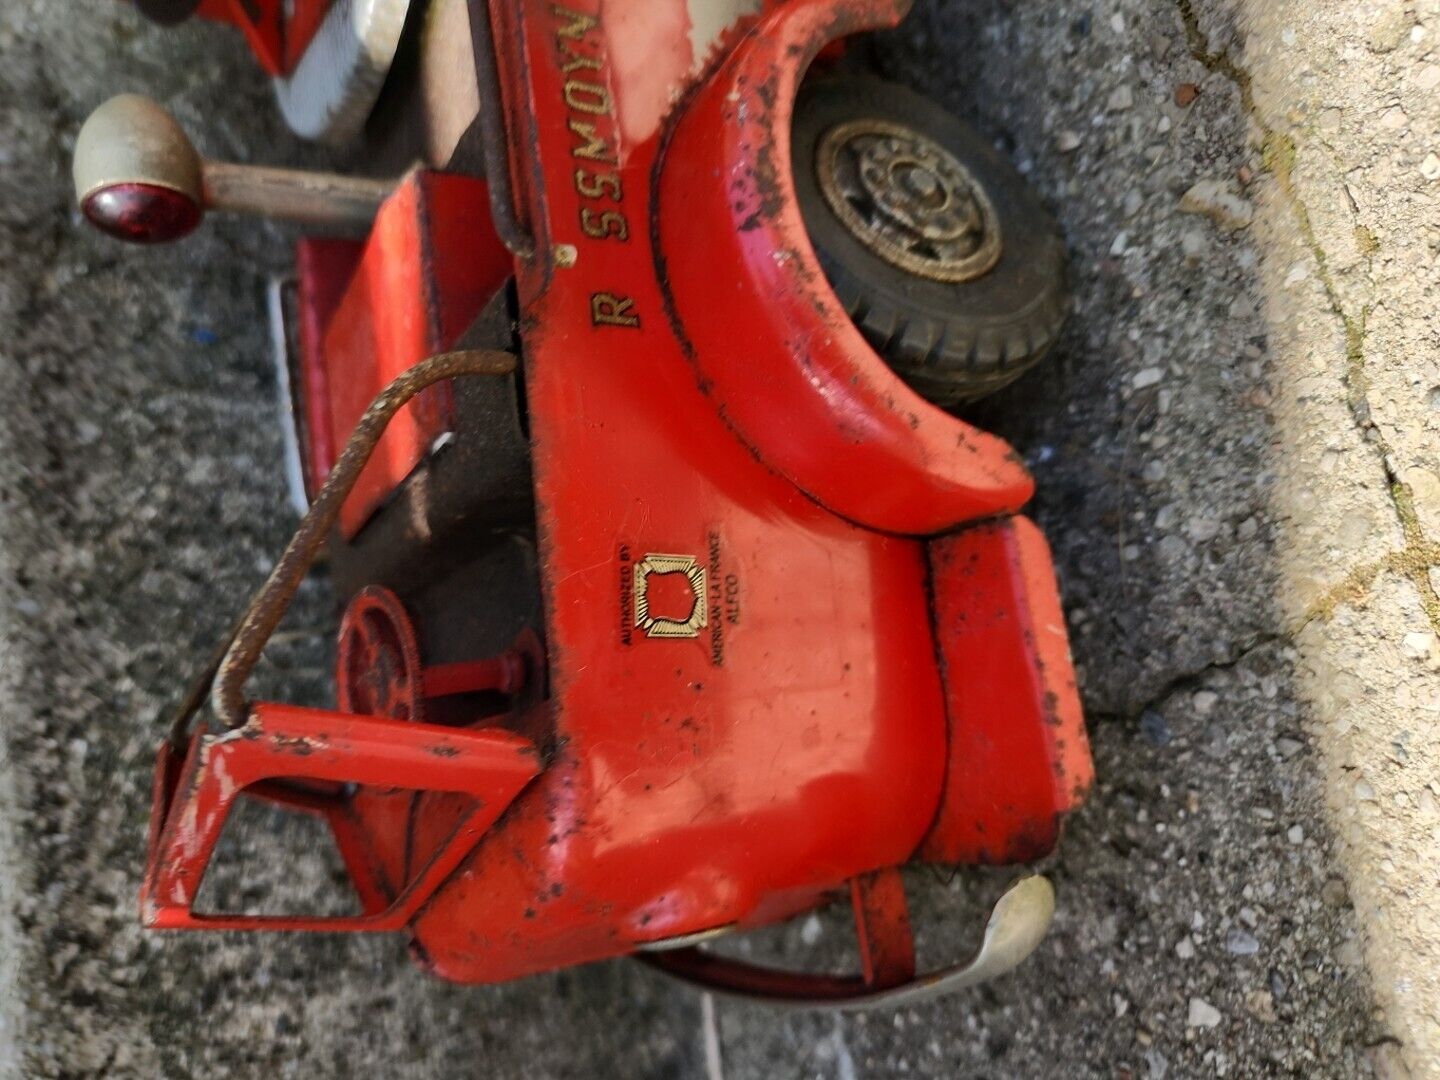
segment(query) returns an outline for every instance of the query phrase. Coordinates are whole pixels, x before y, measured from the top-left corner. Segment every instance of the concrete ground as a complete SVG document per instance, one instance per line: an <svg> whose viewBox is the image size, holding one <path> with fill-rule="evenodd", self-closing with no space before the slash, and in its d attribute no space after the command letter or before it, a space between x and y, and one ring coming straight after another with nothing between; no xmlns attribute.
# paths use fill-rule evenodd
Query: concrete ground
<svg viewBox="0 0 1440 1080"><path fill-rule="evenodd" d="M490 988L449 988L413 970L398 939L142 935L135 912L153 746L164 707L263 574L289 532L261 311L263 283L288 257L282 232L220 220L167 252L124 250L78 227L67 187L67 156L82 117L112 91L135 88L168 102L215 156L305 161L308 153L281 133L264 85L227 34L193 27L161 35L118 4L15 0L0 6L0 931L0 1066L23 1076L377 1075L427 1077L953 1077L1440 1076L1440 724L1440 608L1432 568L1440 564L1440 361L1434 312L1440 232L1440 6L1343 0L923 1L879 52L890 73L932 93L998 140L1059 216L1071 246L1076 314L1050 363L975 412L1025 453L1040 482L1035 511L1054 545L1092 729L1099 783L1048 869L1061 892L1056 930L1023 970L986 988L919 1008L838 1018L706 1003L620 962ZM293 902L333 885L333 871L271 817L255 815L230 850L244 869L228 886ZM1005 875L965 872L948 881L917 873L912 892L927 956L960 955ZM326 678L324 650L295 634L266 674L276 691L315 696ZM833 914L760 937L754 950L844 956L844 918ZM296 627L325 627L330 616L321 585L304 597Z"/></svg>

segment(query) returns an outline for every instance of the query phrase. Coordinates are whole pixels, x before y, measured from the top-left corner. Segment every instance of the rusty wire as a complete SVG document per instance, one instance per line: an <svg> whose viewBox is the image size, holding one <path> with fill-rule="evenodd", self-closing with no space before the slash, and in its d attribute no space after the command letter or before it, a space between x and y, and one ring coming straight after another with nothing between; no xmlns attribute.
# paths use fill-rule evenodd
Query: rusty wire
<svg viewBox="0 0 1440 1080"><path fill-rule="evenodd" d="M464 350L435 355L411 367L387 385L366 409L293 536L265 582L190 687L172 723L170 740L178 749L186 740L189 722L209 691L212 710L220 724L233 729L244 724L248 710L243 689L271 636L285 614L353 488L394 415L414 397L441 380L462 376L502 376L515 371L516 359L511 353L489 350Z"/></svg>

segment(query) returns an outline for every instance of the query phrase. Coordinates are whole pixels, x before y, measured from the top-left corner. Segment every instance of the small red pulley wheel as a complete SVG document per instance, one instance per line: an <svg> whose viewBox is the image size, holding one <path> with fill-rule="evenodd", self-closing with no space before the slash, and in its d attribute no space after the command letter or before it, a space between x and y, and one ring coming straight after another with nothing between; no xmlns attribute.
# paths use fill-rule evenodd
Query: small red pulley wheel
<svg viewBox="0 0 1440 1080"><path fill-rule="evenodd" d="M337 661L337 700L341 712L419 722L424 720L423 679L418 643L413 625L400 599L390 590L372 584L356 594L347 607L340 628Z"/></svg>

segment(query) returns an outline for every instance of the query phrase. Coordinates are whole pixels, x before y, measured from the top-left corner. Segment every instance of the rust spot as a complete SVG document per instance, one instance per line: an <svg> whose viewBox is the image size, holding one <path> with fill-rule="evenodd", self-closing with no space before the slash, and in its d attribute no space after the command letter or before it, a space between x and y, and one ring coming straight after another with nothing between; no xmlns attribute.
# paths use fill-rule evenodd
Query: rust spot
<svg viewBox="0 0 1440 1080"><path fill-rule="evenodd" d="M1049 854L1053 849L1058 839L1059 829L1059 815L1046 820L1028 819L1018 823L1018 827L1014 832L1005 846L1002 857L994 861L1003 863L1010 862L1030 862Z"/></svg>
<svg viewBox="0 0 1440 1080"><path fill-rule="evenodd" d="M1059 709L1060 704L1058 696L1053 690L1047 690L1043 696L1042 703L1042 709L1045 723L1050 726L1058 728L1064 724Z"/></svg>
<svg viewBox="0 0 1440 1080"><path fill-rule="evenodd" d="M312 754L317 749L308 738L302 736L292 737L280 736L273 736L273 743L277 751L303 757Z"/></svg>

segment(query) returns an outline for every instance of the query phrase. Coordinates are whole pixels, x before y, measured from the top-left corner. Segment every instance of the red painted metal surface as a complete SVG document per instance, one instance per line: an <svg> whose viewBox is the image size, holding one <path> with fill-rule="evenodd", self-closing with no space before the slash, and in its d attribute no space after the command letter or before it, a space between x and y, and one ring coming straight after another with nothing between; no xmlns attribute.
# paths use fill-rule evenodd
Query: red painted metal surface
<svg viewBox="0 0 1440 1080"><path fill-rule="evenodd" d="M837 514L873 528L900 533L934 533L982 516L1017 510L1030 497L1034 483L1009 446L927 403L901 381L859 335L826 282L800 216L788 162L791 109L798 84L811 57L833 37L899 20L909 0L871 0L842 4L824 0L795 0L768 19L703 86L674 130L665 157L659 190L657 263L670 287L666 301L689 360L734 433L764 461ZM684 267L703 251L709 274L686 273Z"/></svg>
<svg viewBox="0 0 1440 1080"><path fill-rule="evenodd" d="M642 943L760 919L766 897L792 896L799 907L856 874L907 860L934 816L942 775L945 718L929 623L924 545L858 528L819 506L730 435L712 398L703 394L667 315L646 219L662 128L627 100L626 64L609 65L613 48L641 56L657 50L643 38L615 45L589 4L560 9L538 1L520 7L528 89L535 104L535 141L523 159L536 176L526 187L545 196L528 209L544 247L571 243L577 254L572 267L522 266L519 279L541 535L554 720L563 750L414 927L431 967L452 979L487 980L612 955ZM650 608L650 581L668 573L692 581L680 604ZM733 268L706 258L687 270L724 283ZM636 93L669 95L646 76Z"/></svg>
<svg viewBox="0 0 1440 1080"><path fill-rule="evenodd" d="M854 877L851 882L851 901L855 918L863 981L867 988L880 989L902 985L914 978L916 970L915 948L903 878L898 868L892 866Z"/></svg>
<svg viewBox="0 0 1440 1080"><path fill-rule="evenodd" d="M372 585L360 591L348 604L340 628L336 667L337 704L341 712L388 717L404 721L424 721L424 681L416 633L398 597L388 589Z"/></svg>
<svg viewBox="0 0 1440 1080"><path fill-rule="evenodd" d="M158 759L147 874L142 889L142 917L147 926L170 928L330 930L394 930L403 928L539 769L538 753L528 739L496 729L461 730L288 706L260 704L243 728L221 733L197 730L182 760L166 746ZM193 908L207 865L235 798L248 788L286 806L326 817L364 906L360 916L326 918L199 913ZM380 799L406 806L424 794L462 801L465 811L452 815L444 834L402 874L362 827L366 813ZM332 781L332 788L284 787L275 780ZM333 784L361 785L353 796L334 789Z"/></svg>
<svg viewBox="0 0 1440 1080"><path fill-rule="evenodd" d="M1041 532L1026 518L1016 517L975 527L930 544L935 618L950 724L946 790L936 822L920 852L923 858L944 863L1001 863L1032 860L1048 852L1057 841L1063 817L1081 804L1094 776L1049 548Z"/></svg>
<svg viewBox="0 0 1440 1080"><path fill-rule="evenodd" d="M304 237L297 243L296 268L298 287L298 332L300 352L300 407L304 420L304 438L301 450L304 460L307 491L312 497L333 466L340 449L331 426L329 380L323 358L324 336L361 260L365 246L354 241L332 238Z"/></svg>
<svg viewBox="0 0 1440 1080"><path fill-rule="evenodd" d="M337 703L341 712L419 721L427 720L425 701L474 693L494 693L512 697L524 689L529 676L525 651L517 646L494 657L429 666L422 665L416 631L401 601L391 590L371 585L352 598L341 621L336 668Z"/></svg>
<svg viewBox="0 0 1440 1080"><path fill-rule="evenodd" d="M497 981L702 933L766 924L851 889L865 968L861 990L905 983L915 966L899 866L916 856L949 861L1031 857L1050 842L1087 783L1089 766L1048 553L1033 525L1008 515L1029 496L1031 481L1008 446L919 401L870 351L829 292L801 226L787 167L790 97L810 57L841 35L896 21L905 6L892 0L791 0L735 17L697 45L684 0L646 4L492 0L519 220L536 235L537 257L513 261L500 255L478 181L415 174L387 202L342 297L334 297L343 255L301 257L307 394L327 395L310 456L328 462L371 396L395 374L449 343L514 265L534 469L549 697L502 723L535 735L533 743L495 729L502 719L471 712L451 728L415 722L435 696L519 688L526 662L500 657L426 668L399 600L362 592L341 633L341 714L259 705L241 733L196 735L184 761L161 757L146 913L152 924L361 929L405 925L425 966L459 982ZM250 918L208 924L188 908L230 798L242 786L328 816L366 909L350 923ZM445 425L443 401L402 412L345 512L351 536L425 455ZM340 811L335 789L276 789L274 775L360 783ZM327 738L301 771L282 743Z"/></svg>
<svg viewBox="0 0 1440 1080"><path fill-rule="evenodd" d="M202 17L236 26L241 30L258 61L269 74L277 76L288 74L298 62L319 28L331 4L331 0L203 0L196 12Z"/></svg>
<svg viewBox="0 0 1440 1080"><path fill-rule="evenodd" d="M307 366L321 369L303 380L326 386L329 421L315 428L332 439L329 456L343 443L374 396L399 373L451 345L512 271L511 259L496 237L488 212L488 193L482 181L418 170L408 175L381 209L358 265L331 318L318 354L305 356ZM392 423L341 512L341 528L351 538L451 425L451 401L447 386L430 389L408 405ZM317 464L327 456L324 447L312 441L309 456ZM328 469L315 474L321 482Z"/></svg>

